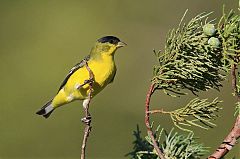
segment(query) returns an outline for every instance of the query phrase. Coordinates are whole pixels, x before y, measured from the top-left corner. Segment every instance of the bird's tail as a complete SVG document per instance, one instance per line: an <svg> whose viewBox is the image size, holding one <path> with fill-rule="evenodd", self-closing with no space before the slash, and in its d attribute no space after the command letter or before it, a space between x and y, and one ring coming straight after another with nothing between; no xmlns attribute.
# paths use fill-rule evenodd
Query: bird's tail
<svg viewBox="0 0 240 159"><path fill-rule="evenodd" d="M40 110L36 112L36 114L41 115L46 118L48 118L54 110L54 107L52 105L52 100L51 100L43 106Z"/></svg>

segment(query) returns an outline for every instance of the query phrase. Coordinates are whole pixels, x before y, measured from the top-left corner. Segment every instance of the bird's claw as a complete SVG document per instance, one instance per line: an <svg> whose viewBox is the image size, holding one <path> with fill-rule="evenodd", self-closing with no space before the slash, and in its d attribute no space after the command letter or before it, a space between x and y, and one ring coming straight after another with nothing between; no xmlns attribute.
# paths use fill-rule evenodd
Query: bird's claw
<svg viewBox="0 0 240 159"><path fill-rule="evenodd" d="M81 121L86 124L89 125L91 122L91 116L87 116L83 118L82 117Z"/></svg>
<svg viewBox="0 0 240 159"><path fill-rule="evenodd" d="M91 78L89 79L84 81L85 84L89 83L93 83L93 78Z"/></svg>
<svg viewBox="0 0 240 159"><path fill-rule="evenodd" d="M76 84L75 87L77 89L79 89L83 87L84 85L88 84L92 84L94 82L93 78L89 78L91 79L85 80L83 84Z"/></svg>

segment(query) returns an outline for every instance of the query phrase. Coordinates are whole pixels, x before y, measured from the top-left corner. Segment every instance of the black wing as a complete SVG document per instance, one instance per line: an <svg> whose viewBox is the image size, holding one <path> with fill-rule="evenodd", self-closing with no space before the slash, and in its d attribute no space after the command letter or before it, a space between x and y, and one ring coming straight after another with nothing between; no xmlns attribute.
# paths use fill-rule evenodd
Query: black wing
<svg viewBox="0 0 240 159"><path fill-rule="evenodd" d="M60 91L65 85L72 74L80 68L84 66L85 65L85 61L89 61L90 57L90 55L89 55L82 60L82 61L77 64L70 70L68 74L65 78L60 87L58 91Z"/></svg>

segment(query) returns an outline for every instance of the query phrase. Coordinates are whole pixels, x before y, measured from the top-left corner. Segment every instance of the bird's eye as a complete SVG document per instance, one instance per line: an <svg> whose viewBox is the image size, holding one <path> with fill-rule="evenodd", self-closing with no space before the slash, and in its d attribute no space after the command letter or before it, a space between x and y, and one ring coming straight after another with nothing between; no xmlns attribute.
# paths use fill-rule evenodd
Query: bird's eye
<svg viewBox="0 0 240 159"><path fill-rule="evenodd" d="M109 41L109 43L114 44L115 41L113 39Z"/></svg>

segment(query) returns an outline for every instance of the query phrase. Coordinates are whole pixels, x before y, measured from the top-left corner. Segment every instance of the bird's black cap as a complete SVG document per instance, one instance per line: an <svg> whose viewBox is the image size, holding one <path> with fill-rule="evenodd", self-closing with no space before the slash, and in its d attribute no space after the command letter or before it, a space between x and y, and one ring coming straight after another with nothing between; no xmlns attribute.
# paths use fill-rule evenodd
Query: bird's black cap
<svg viewBox="0 0 240 159"><path fill-rule="evenodd" d="M113 44L118 44L119 41L120 43L120 39L116 37L112 36L107 36L103 37L97 40L99 42L104 43L108 43L106 42Z"/></svg>

